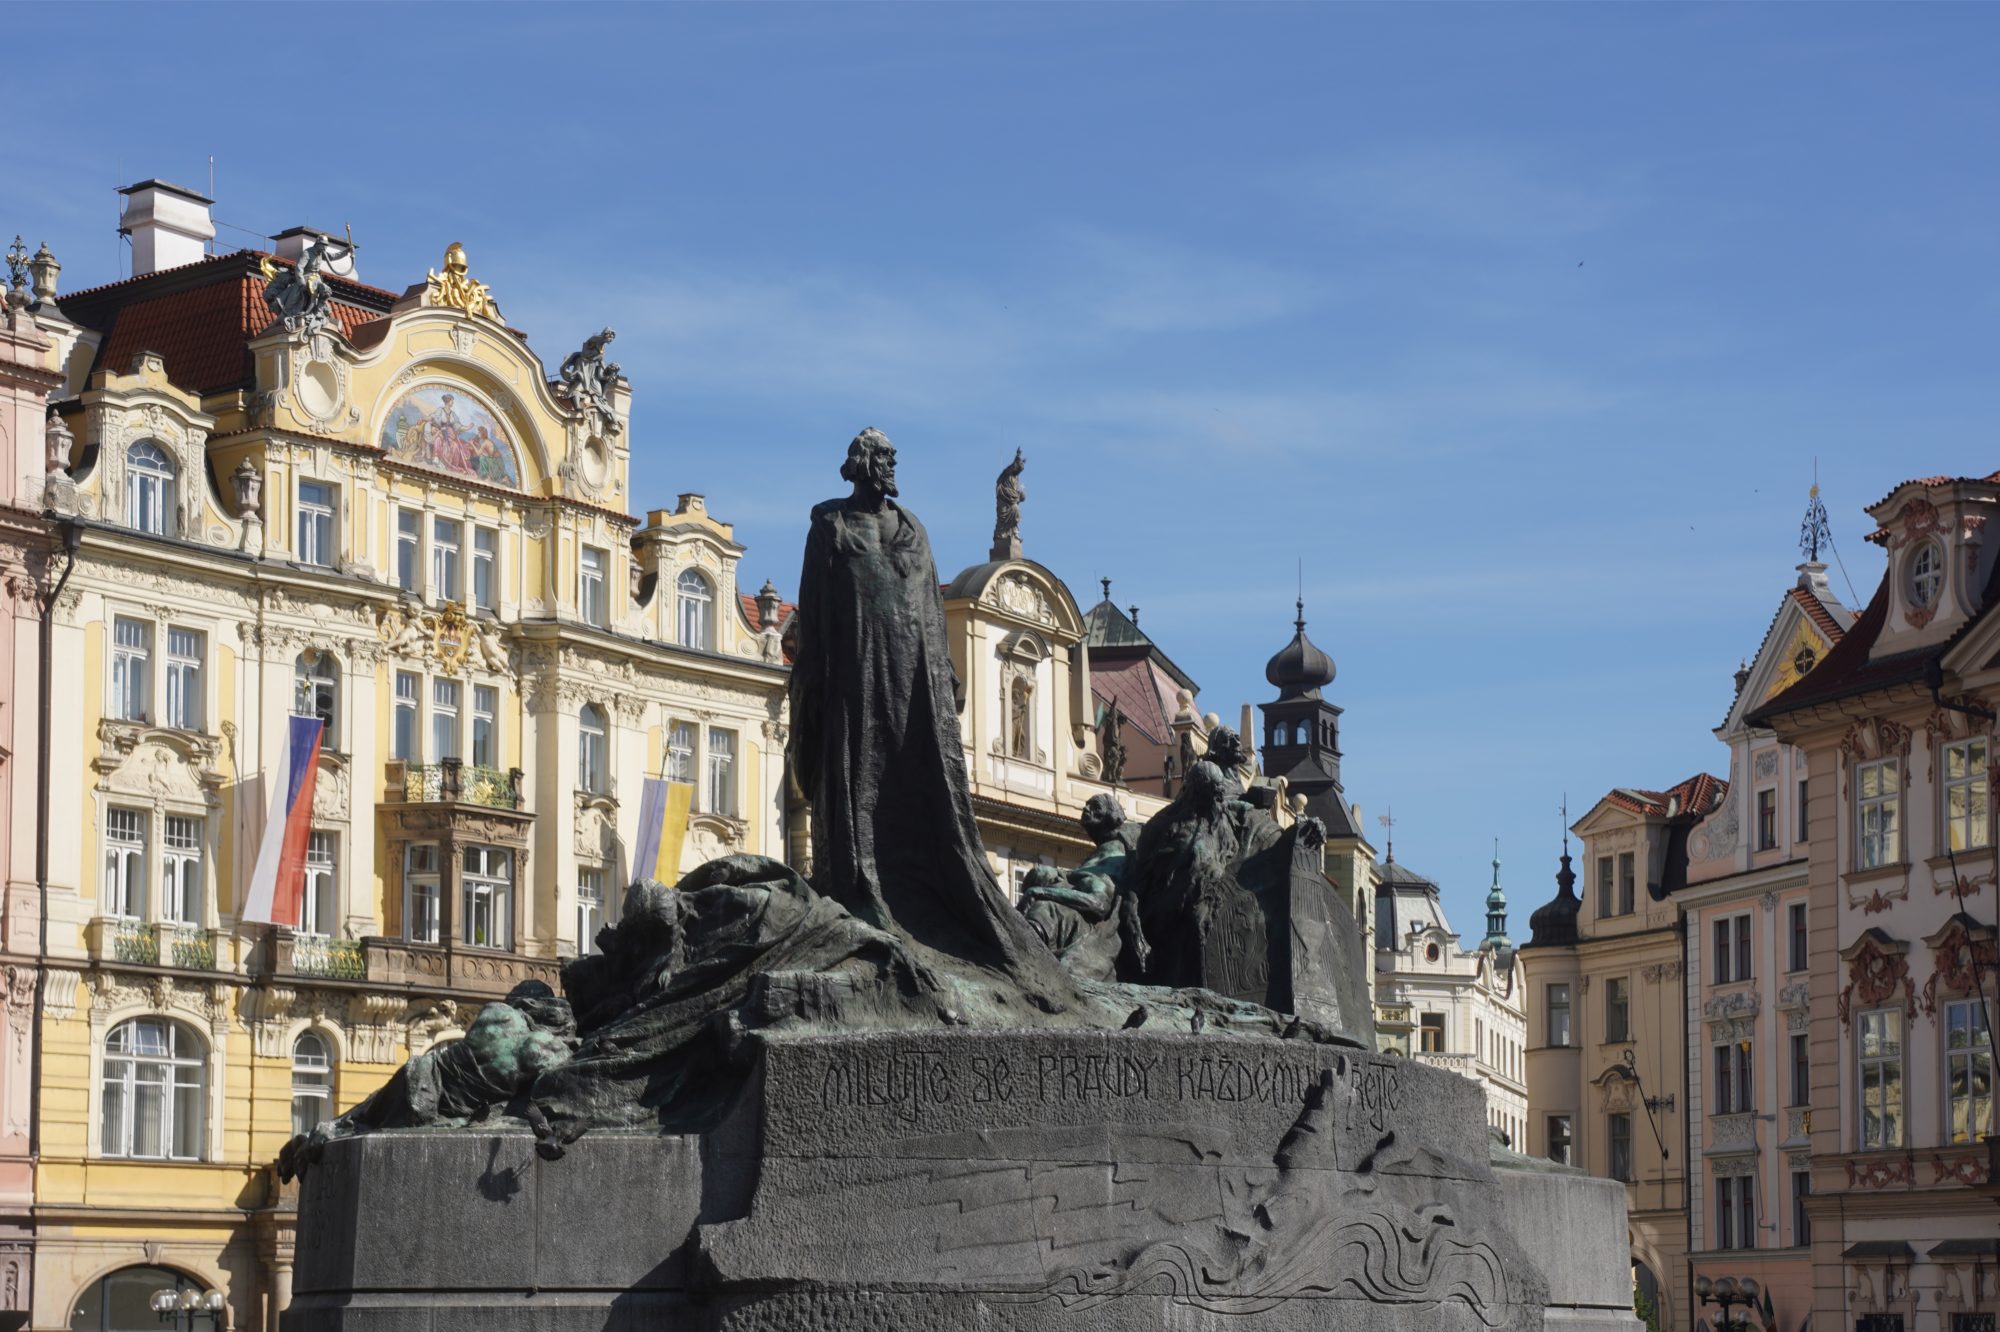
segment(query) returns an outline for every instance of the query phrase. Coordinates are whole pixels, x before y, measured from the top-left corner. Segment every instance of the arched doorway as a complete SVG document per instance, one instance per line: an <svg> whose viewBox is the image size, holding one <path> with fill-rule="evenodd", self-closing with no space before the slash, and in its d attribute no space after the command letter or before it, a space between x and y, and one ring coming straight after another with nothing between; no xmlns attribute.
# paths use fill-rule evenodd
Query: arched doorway
<svg viewBox="0 0 2000 1332"><path fill-rule="evenodd" d="M179 1290L200 1287L200 1283L174 1270L151 1266L136 1266L119 1269L92 1283L79 1294L68 1325L72 1332L161 1332L163 1324L150 1305L155 1291L167 1288Z"/></svg>
<svg viewBox="0 0 2000 1332"><path fill-rule="evenodd" d="M1644 1309L1650 1316L1648 1321L1650 1329L1660 1329L1667 1325L1665 1313L1661 1303L1661 1287L1656 1275L1650 1266L1642 1260L1634 1259L1633 1270L1635 1297L1635 1312Z"/></svg>

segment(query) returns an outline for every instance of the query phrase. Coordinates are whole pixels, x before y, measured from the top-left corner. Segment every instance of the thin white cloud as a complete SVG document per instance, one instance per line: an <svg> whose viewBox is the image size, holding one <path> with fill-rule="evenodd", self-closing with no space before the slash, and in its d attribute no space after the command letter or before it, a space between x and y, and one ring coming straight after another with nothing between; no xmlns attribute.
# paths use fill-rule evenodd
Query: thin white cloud
<svg viewBox="0 0 2000 1332"><path fill-rule="evenodd" d="M1639 205L1643 193L1638 171L1624 164L1583 174L1565 171L1526 152L1496 143L1437 144L1375 149L1349 157L1318 162L1287 173L1286 190L1306 195L1338 219L1361 229L1500 242L1549 241L1602 230Z"/></svg>

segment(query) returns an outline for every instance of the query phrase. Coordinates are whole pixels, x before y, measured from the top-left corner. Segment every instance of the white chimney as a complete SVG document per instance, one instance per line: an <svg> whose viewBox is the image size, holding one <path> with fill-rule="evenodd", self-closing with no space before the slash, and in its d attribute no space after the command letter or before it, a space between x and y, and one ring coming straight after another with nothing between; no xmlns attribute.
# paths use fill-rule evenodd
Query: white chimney
<svg viewBox="0 0 2000 1332"><path fill-rule="evenodd" d="M205 245L217 235L208 211L213 201L191 190L157 179L150 179L118 191L127 198L118 231L131 237L133 277L193 263L205 258Z"/></svg>
<svg viewBox="0 0 2000 1332"><path fill-rule="evenodd" d="M353 253L347 249L345 238L307 226L297 226L282 232L273 237L275 253L279 257L297 263L301 261L307 248L317 240L324 238L332 243L327 252L328 259L324 270L332 275L352 280L356 277Z"/></svg>

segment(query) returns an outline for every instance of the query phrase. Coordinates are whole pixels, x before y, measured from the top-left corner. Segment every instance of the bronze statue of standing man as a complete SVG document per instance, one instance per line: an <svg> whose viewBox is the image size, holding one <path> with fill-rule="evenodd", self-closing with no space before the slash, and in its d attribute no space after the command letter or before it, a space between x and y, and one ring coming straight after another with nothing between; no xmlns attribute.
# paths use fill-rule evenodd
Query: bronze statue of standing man
<svg viewBox="0 0 2000 1332"><path fill-rule="evenodd" d="M896 450L886 436L871 427L852 440L840 475L854 486L850 496L821 503L812 510L800 583L795 656L790 685L792 767L813 812L813 887L865 922L897 933L936 953L1008 973L1023 982L1028 994L1053 997L1065 990L1058 963L1012 908L990 870L974 820L958 718L963 693L949 657L940 585L925 529L896 500Z"/></svg>

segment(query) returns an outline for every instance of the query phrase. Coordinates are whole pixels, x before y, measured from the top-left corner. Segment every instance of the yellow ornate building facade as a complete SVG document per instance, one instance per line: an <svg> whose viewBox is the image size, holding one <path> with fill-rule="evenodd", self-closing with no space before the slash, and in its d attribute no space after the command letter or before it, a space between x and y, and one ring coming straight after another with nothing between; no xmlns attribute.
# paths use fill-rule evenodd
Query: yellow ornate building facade
<svg viewBox="0 0 2000 1332"><path fill-rule="evenodd" d="M223 1291L233 1328L269 1328L288 1297L291 1213L265 1166L293 1131L359 1101L411 1055L459 1032L479 1006L524 979L555 981L560 959L586 948L629 882L641 779L662 773L696 787L684 867L730 850L785 855L783 603L737 590L742 548L697 493L638 518L629 512L630 391L596 338L552 375L454 244L442 270L400 294L357 283L339 243L306 231L279 237L278 254L205 256L156 219L206 214L200 195L152 181L127 193L139 274L34 307L55 408L39 496L75 563L53 615L53 689L37 697L31 620L17 619L13 712L56 719L47 754L16 738L13 822L32 828L33 773L45 762L50 786L47 982L34 1212L33 1329L152 1327L145 1297L171 1284ZM237 918L292 714L324 718L300 927L247 926ZM38 900L29 838L10 846L10 911Z"/></svg>

